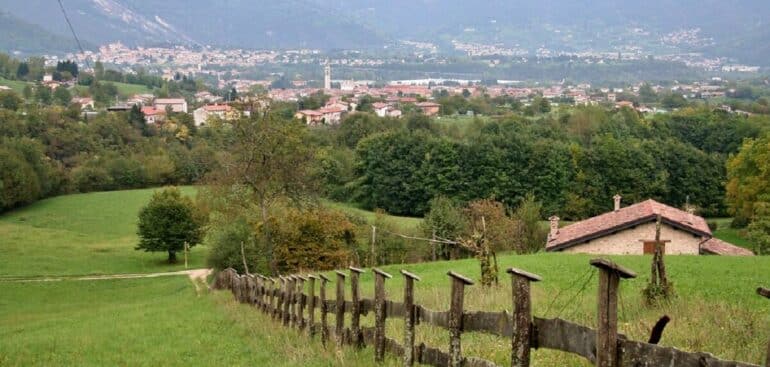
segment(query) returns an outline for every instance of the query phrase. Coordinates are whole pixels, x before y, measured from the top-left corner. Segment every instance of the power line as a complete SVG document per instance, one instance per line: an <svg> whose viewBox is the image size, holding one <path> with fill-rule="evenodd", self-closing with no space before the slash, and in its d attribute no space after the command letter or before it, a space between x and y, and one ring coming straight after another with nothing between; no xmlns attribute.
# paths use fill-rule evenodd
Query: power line
<svg viewBox="0 0 770 367"><path fill-rule="evenodd" d="M62 13L69 28L76 42L81 54L85 54L84 48L83 48L79 38L78 37L70 20L63 5L62 0L57 0ZM84 59L88 68L90 68L90 64L87 58Z"/></svg>

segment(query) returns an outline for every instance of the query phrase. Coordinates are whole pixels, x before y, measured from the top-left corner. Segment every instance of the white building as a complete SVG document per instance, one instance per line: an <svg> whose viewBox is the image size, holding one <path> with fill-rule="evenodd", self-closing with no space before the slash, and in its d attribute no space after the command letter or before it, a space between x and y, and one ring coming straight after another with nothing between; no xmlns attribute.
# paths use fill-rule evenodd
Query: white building
<svg viewBox="0 0 770 367"><path fill-rule="evenodd" d="M167 106L171 107L172 112L177 112L188 113L188 106L186 101L182 98L160 98L154 100L154 106L156 109L165 110Z"/></svg>

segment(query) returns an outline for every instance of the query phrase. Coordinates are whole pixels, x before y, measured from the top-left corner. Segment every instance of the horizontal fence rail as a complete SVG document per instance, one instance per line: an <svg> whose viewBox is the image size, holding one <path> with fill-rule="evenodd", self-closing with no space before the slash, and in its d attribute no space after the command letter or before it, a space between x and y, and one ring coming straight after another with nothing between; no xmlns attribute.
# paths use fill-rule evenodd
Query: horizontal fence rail
<svg viewBox="0 0 770 367"><path fill-rule="evenodd" d="M312 337L319 336L325 346L331 341L338 347L349 345L359 348L373 345L377 362L383 361L385 353L400 357L404 366L412 366L416 363L434 366L497 367L492 361L462 355L462 333L480 332L511 340L510 365L514 367L530 366L530 349L551 349L578 355L599 367L642 367L663 366L702 367L760 367L752 364L720 360L707 353L690 352L628 339L617 331L617 299L620 280L636 277L633 272L605 259L595 259L589 263L600 271L596 329L563 320L531 317L530 284L542 280L539 276L514 268L508 269L512 287L512 313L476 311L466 312L463 305L465 287L473 285L473 281L452 271L447 274L451 282L450 306L444 311L434 311L415 303L414 294L415 281L420 281L420 276L401 270L405 281L403 302L387 299L384 285L391 275L379 269L371 269L374 276L374 299L360 298L359 280L365 270L350 267L348 273L336 271L336 298L327 299L329 278L323 275L292 275L273 278L260 275L239 275L234 269L226 269L218 273L213 284L214 289L230 289L237 301L249 304L287 327L295 328ZM448 330L450 336L447 351L422 343L415 345L415 329L421 323ZM400 342L385 335L386 319L403 319L405 332ZM374 314L374 327L361 327L360 317ZM770 289L760 288L756 292L770 299ZM350 300L345 299L345 283L350 282ZM335 315L335 325L329 325L328 314ZM765 366L770 367L770 342ZM350 314L350 325L345 327L345 314Z"/></svg>

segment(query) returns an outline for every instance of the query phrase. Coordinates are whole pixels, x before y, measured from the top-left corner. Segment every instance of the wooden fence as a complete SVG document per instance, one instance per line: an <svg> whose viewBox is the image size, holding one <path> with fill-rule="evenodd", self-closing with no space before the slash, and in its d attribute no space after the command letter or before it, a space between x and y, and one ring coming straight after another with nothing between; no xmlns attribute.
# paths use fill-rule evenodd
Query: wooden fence
<svg viewBox="0 0 770 367"><path fill-rule="evenodd" d="M428 309L416 303L414 297L415 282L421 280L418 276L402 269L401 274L405 280L403 302L396 302L387 298L384 285L391 275L375 267L374 299L360 298L359 279L364 270L351 267L347 273L336 271L336 298L327 298L327 286L332 280L323 275L295 275L273 278L260 275L239 275L231 268L218 273L213 288L232 290L237 301L250 304L284 325L302 330L312 337L319 336L324 345L332 341L335 345L374 346L376 362L382 361L386 352L402 358L404 366L411 366L417 363L434 366L496 367L492 361L462 355L462 334L469 332L485 333L509 339L511 343L511 367L530 366L530 349L547 348L578 355L601 367L629 367L664 366L697 367L735 367L758 366L746 363L720 360L707 353L693 353L628 339L617 331L618 288L620 280L635 277L633 272L605 259L594 259L589 264L599 269L597 329L591 328L560 319L544 319L531 316L530 283L540 281L540 277L522 270L511 268L506 271L511 276L512 290L512 314L505 312L466 312L463 307L465 287L472 285L473 281L452 271L447 274L451 280L451 301L447 311L436 311ZM450 338L447 352L423 343L415 346L415 327L422 322L448 330ZM385 335L386 320L394 318L404 319L404 334L401 343ZM374 312L375 327L361 327L360 317ZM351 300L345 300L345 283L349 280L351 290ZM762 296L770 298L770 290L761 288L757 291ZM335 314L335 325L329 325L328 314ZM350 326L345 326L345 312L350 314ZM770 343L768 343L768 358L765 366L770 367Z"/></svg>

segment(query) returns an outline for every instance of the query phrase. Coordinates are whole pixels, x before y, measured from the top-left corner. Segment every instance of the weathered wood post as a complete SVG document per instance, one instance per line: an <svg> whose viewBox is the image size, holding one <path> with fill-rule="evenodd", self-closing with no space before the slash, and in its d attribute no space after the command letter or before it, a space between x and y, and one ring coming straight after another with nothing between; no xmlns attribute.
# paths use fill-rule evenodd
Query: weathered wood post
<svg viewBox="0 0 770 367"><path fill-rule="evenodd" d="M241 297L242 289L241 284L243 280L241 275L236 275L233 277L232 284L232 290L235 300L239 302L241 301Z"/></svg>
<svg viewBox="0 0 770 367"><path fill-rule="evenodd" d="M344 289L346 274L336 270L337 280L336 294L335 331L335 337L337 346L341 348L343 344L344 330L345 299L345 289Z"/></svg>
<svg viewBox="0 0 770 367"><path fill-rule="evenodd" d="M284 276L279 276L279 281L280 281L278 289L277 300L274 317L277 321L282 322L283 318L283 311L285 299L285 292L287 280Z"/></svg>
<svg viewBox="0 0 770 367"><path fill-rule="evenodd" d="M466 285L472 285L475 283L470 279L452 271L447 273L452 279L451 300L449 312L449 317L448 324L450 332L450 343L449 347L450 363L450 367L460 367L463 361L461 349L461 337L463 326L462 322L463 318L464 289Z"/></svg>
<svg viewBox="0 0 770 367"><path fill-rule="evenodd" d="M269 302L267 306L268 315L274 316L276 299L276 289L278 281L275 278L271 277L267 279L269 279L270 285L268 292L269 292L268 297Z"/></svg>
<svg viewBox="0 0 770 367"><path fill-rule="evenodd" d="M513 326L511 367L528 367L530 364L530 342L532 331L530 282L537 282L543 279L539 276L522 270L510 268L506 271L511 274L512 284Z"/></svg>
<svg viewBox="0 0 770 367"><path fill-rule="evenodd" d="M380 362L384 361L385 345L385 333L386 309L385 280L393 277L391 275L377 268L373 268L372 270L375 274L375 294L374 305L375 327L374 333L375 355L375 361Z"/></svg>
<svg viewBox="0 0 770 367"><path fill-rule="evenodd" d="M770 289L769 289L761 287L756 290L759 295L770 299ZM768 341L768 342L765 366L770 367L770 341Z"/></svg>
<svg viewBox="0 0 770 367"><path fill-rule="evenodd" d="M403 275L405 280L404 297L404 301L403 301L405 313L404 318L405 329L404 336L404 366L409 367L414 366L415 348L414 344L415 340L415 332L416 310L414 306L414 294L413 292L415 280L420 281L420 277L405 270L401 270L401 274Z"/></svg>
<svg viewBox="0 0 770 367"><path fill-rule="evenodd" d="M363 337L360 328L360 316L361 312L360 301L360 296L359 277L365 270L350 266L349 268L350 272L351 294L352 305L351 312L351 333L353 345L359 348L363 347Z"/></svg>
<svg viewBox="0 0 770 367"><path fill-rule="evenodd" d="M320 279L316 275L311 274L307 275L309 288L307 301L308 309L308 318L307 327L308 333L311 337L315 335L315 310L316 306L315 289L315 284L317 279Z"/></svg>
<svg viewBox="0 0 770 367"><path fill-rule="evenodd" d="M257 278L255 275L251 274L248 275L248 303L251 305L255 305L256 303Z"/></svg>
<svg viewBox="0 0 770 367"><path fill-rule="evenodd" d="M292 325L294 302L294 296L296 285L296 280L293 275L291 275L286 277L287 279L286 293L284 306L283 321L283 325L288 327Z"/></svg>
<svg viewBox="0 0 770 367"><path fill-rule="evenodd" d="M306 324L304 316L304 312L306 300L306 297L304 293L305 288L304 285L308 278L300 275L296 275L298 285L297 290L297 296L296 313L297 317L295 326L302 331L304 329Z"/></svg>
<svg viewBox="0 0 770 367"><path fill-rule="evenodd" d="M258 274L254 274L255 287L254 288L254 304L257 309L261 309L261 298L260 300L261 292L262 276Z"/></svg>
<svg viewBox="0 0 770 367"><path fill-rule="evenodd" d="M326 299L326 284L330 281L324 274L319 274L321 281L319 292L319 299L321 314L321 336L322 344L326 345L328 338L328 330L327 315L328 311Z"/></svg>
<svg viewBox="0 0 770 367"><path fill-rule="evenodd" d="M632 271L622 267L606 259L592 259L589 264L598 268L600 272L599 277L598 302L596 356L596 367L615 367L619 366L617 347L617 303L619 282L620 278L635 278L636 274Z"/></svg>

